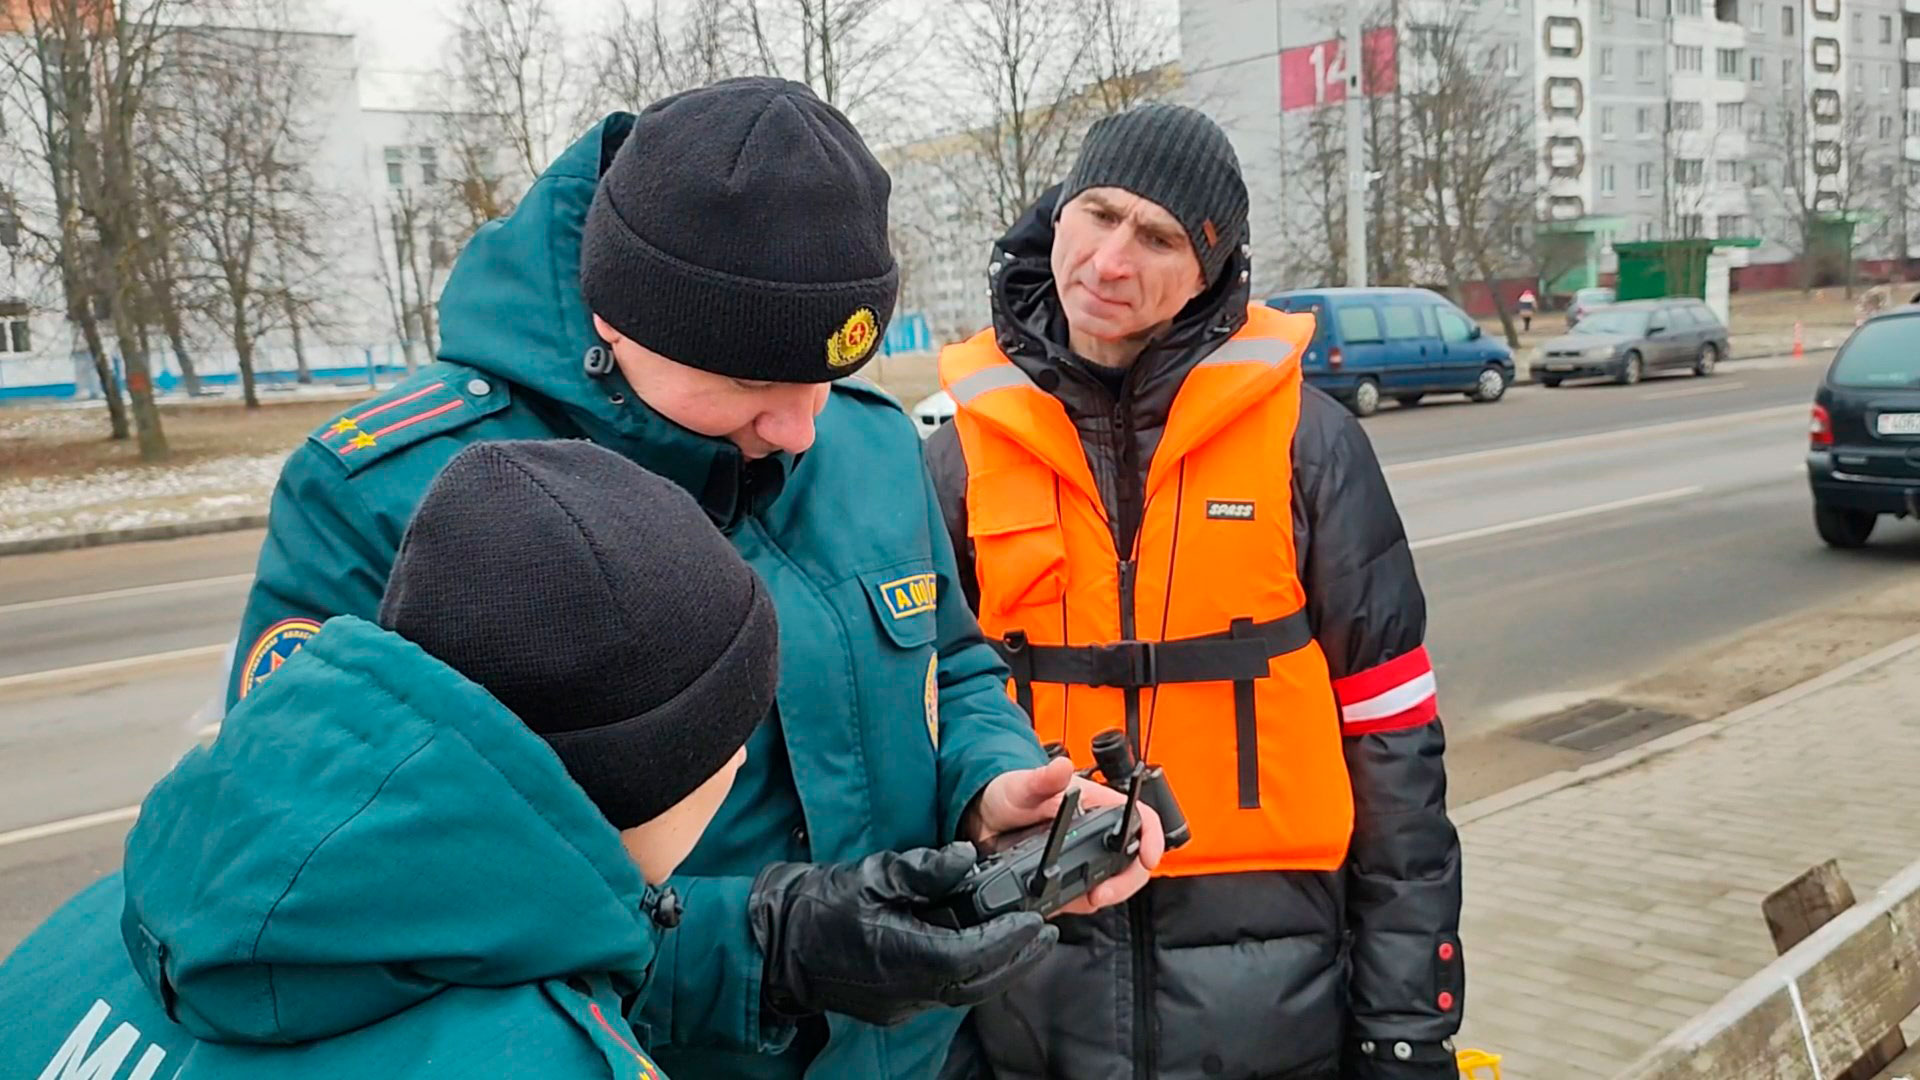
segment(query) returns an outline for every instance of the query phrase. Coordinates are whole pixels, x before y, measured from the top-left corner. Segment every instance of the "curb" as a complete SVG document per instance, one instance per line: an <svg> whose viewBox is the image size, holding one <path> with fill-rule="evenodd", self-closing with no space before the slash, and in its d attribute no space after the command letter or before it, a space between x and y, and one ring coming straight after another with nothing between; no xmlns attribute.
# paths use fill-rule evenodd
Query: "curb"
<svg viewBox="0 0 1920 1080"><path fill-rule="evenodd" d="M1728 733L1734 728L1920 649L1920 634L1915 634L1715 719L1695 724L1580 768L1555 772L1451 810L1449 816L1457 828L1523 805L1562 790L1597 780L1679 749L1700 740Z"/></svg>
<svg viewBox="0 0 1920 1080"><path fill-rule="evenodd" d="M268 519L267 513L245 515L112 530L106 530L0 542L0 557L73 550L124 543L180 538L266 527Z"/></svg>

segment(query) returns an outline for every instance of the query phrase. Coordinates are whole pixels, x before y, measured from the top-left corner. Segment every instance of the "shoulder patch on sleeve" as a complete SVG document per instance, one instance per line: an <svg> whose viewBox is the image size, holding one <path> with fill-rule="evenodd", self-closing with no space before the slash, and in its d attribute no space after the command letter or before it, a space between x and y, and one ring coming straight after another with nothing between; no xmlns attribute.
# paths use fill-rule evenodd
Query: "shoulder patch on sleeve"
<svg viewBox="0 0 1920 1080"><path fill-rule="evenodd" d="M350 475L404 447L463 426L507 408L512 398L506 382L463 369L430 377L409 379L374 399L351 408L312 433L308 438L336 456Z"/></svg>
<svg viewBox="0 0 1920 1080"><path fill-rule="evenodd" d="M845 392L861 399L885 405L895 410L906 412L905 407L899 400L876 384L856 375L842 378L834 381L832 386L835 391Z"/></svg>

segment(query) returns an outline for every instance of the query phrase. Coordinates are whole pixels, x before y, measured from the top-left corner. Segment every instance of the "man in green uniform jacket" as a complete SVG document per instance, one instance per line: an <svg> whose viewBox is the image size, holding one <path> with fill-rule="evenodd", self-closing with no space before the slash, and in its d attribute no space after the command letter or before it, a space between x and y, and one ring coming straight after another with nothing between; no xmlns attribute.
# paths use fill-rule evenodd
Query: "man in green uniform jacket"
<svg viewBox="0 0 1920 1080"><path fill-rule="evenodd" d="M724 82L605 120L560 156L507 218L482 227L459 257L440 299L440 362L318 430L285 464L243 624L227 697L242 701L329 616L372 612L404 525L429 478L464 445L487 439L588 438L688 489L767 583L780 616L783 663L775 707L748 747L748 762L714 824L673 882L686 907L682 928L664 945L637 1025L668 1071L704 1078L932 1076L963 1014L905 994L892 1027L860 1022L799 986L806 956L767 956L747 917L757 872L773 861L831 862L985 836L1046 818L1072 775L1046 761L966 605L912 424L892 398L847 377L874 355L897 296L898 273L885 236L890 180L844 118L797 83L748 78ZM1151 821L1140 864L1099 888L1084 908L1119 902L1141 886L1158 850L1158 826ZM1090 788L1082 803L1110 801L1106 789Z"/></svg>
<svg viewBox="0 0 1920 1080"><path fill-rule="evenodd" d="M73 900L0 966L0 1076L111 1080L330 1080L341 1077L655 1080L660 1075L623 1017L625 1003L642 993L678 907L661 887L721 805L776 691L777 621L767 589L681 488L585 441L484 443L461 452L434 483L408 530L375 622L336 615L277 676L234 711L214 745L191 752L150 794L128 840L125 869ZM874 855L856 867L775 866L784 891L819 895L829 878L854 877L878 895L892 882L949 880L973 861L968 844ZM1055 931L1031 914L987 966L1017 970L1047 950ZM778 904L787 920L907 922L911 913ZM474 588L473 571L491 574L491 588Z"/></svg>

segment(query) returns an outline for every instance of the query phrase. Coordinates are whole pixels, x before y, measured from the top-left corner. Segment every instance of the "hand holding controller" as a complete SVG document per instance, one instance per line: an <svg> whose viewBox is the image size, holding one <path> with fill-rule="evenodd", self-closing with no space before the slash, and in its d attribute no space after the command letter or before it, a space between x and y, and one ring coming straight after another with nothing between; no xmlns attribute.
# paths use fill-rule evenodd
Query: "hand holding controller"
<svg viewBox="0 0 1920 1080"><path fill-rule="evenodd" d="M1093 746L1098 771L1107 787L1127 794L1125 803L1082 812L1080 790L1068 789L1052 822L1040 823L980 845L981 858L957 888L918 914L936 925L959 928L978 925L1005 913L1024 911L1049 916L1086 896L1094 887L1130 867L1139 855L1141 840L1140 802L1145 801L1160 817L1169 849L1186 843L1191 833L1164 774L1155 766L1137 763L1123 733L1114 729L1095 738ZM1050 747L1050 756L1063 756L1057 747Z"/></svg>

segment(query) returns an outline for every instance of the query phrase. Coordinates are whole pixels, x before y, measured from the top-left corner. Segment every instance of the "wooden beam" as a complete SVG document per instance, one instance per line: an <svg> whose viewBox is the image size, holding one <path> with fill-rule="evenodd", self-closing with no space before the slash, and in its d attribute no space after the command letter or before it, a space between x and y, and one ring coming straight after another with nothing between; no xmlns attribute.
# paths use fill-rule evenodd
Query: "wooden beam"
<svg viewBox="0 0 1920 1080"><path fill-rule="evenodd" d="M1920 861L1905 868L1868 902L1846 909L1691 1022L1669 1036L1617 1076L1615 1080L1807 1080L1838 1077L1920 1006Z"/></svg>
<svg viewBox="0 0 1920 1080"><path fill-rule="evenodd" d="M1762 902L1762 910L1779 953L1784 955L1816 930L1855 904L1853 891L1833 859L1812 868L1768 897ZM1900 1027L1894 1026L1884 1038L1833 1080L1872 1080L1908 1049Z"/></svg>

